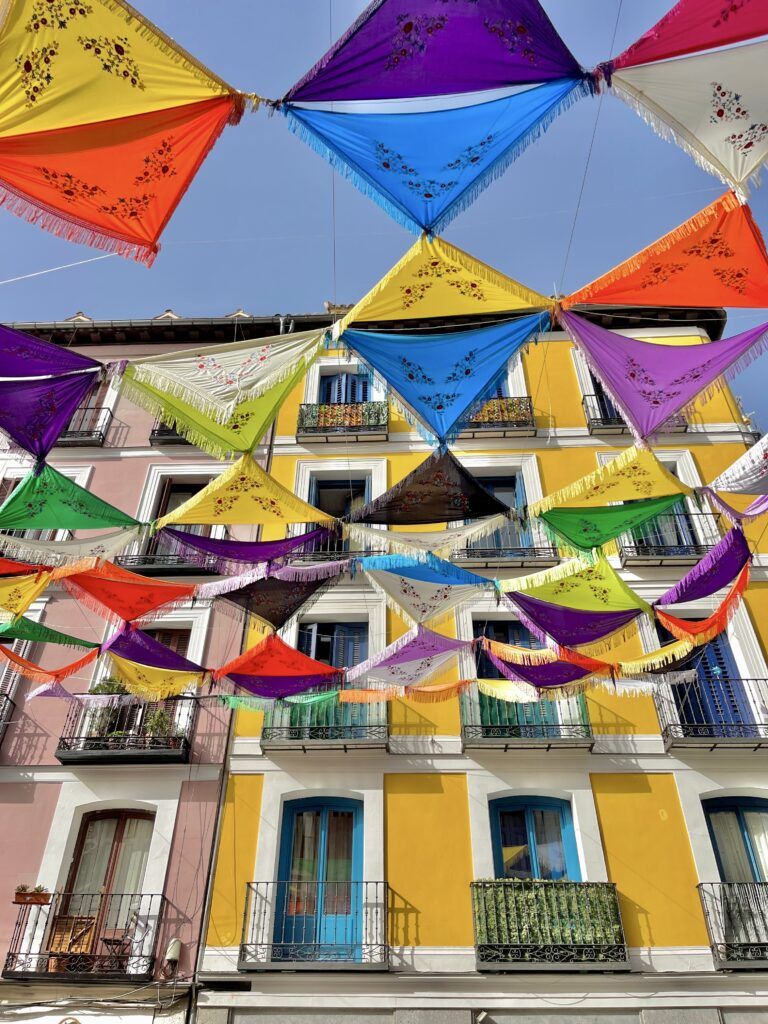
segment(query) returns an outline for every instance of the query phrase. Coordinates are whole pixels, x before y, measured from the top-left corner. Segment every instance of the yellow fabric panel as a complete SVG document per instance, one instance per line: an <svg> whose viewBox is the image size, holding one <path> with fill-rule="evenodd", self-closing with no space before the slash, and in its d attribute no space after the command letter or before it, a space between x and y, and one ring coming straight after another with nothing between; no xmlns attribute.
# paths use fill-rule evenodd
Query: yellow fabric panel
<svg viewBox="0 0 768 1024"><path fill-rule="evenodd" d="M117 656L110 652L108 655L115 675L119 680L131 693L148 700L158 700L181 694L193 688L197 688L203 681L204 673L197 673L182 671L175 671L142 665Z"/></svg>
<svg viewBox="0 0 768 1024"><path fill-rule="evenodd" d="M27 134L152 112L231 93L231 89L121 0L14 0L0 35L0 136Z"/></svg>
<svg viewBox="0 0 768 1024"><path fill-rule="evenodd" d="M384 775L385 827L385 870L390 889L389 942L396 946L472 946L473 940L470 888L472 865L467 783L465 774L412 773Z"/></svg>
<svg viewBox="0 0 768 1024"><path fill-rule="evenodd" d="M423 234L405 255L343 319L339 325L342 330L355 322L366 321L416 319L539 308L545 309L553 306L552 300L509 278L438 237L430 239Z"/></svg>
<svg viewBox="0 0 768 1024"><path fill-rule="evenodd" d="M0 621L7 621L10 617L14 618L24 613L35 600L41 595L48 585L51 579L51 572L41 572L22 576L16 576L0 578Z"/></svg>
<svg viewBox="0 0 768 1024"><path fill-rule="evenodd" d="M618 774L594 774L590 776L609 877L617 886L626 939L629 946L706 946L709 942L697 889L698 880L675 780L671 773L658 774L624 773Z"/></svg>
<svg viewBox="0 0 768 1024"><path fill-rule="evenodd" d="M206 943L212 946L232 947L240 945L247 884L253 881L263 786L263 775L231 775L228 780L215 865L211 906Z"/></svg>

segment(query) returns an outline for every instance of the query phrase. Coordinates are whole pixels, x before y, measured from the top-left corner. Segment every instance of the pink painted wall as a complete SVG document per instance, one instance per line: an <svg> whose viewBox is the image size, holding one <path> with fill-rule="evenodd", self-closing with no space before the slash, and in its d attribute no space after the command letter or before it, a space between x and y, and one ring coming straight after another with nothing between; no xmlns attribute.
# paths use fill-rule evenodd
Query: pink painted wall
<svg viewBox="0 0 768 1024"><path fill-rule="evenodd" d="M0 819L3 823L0 833L0 954L3 958L8 948L19 908L12 903L14 890L18 884L36 884L55 808L61 788L61 783L12 782L0 784Z"/></svg>

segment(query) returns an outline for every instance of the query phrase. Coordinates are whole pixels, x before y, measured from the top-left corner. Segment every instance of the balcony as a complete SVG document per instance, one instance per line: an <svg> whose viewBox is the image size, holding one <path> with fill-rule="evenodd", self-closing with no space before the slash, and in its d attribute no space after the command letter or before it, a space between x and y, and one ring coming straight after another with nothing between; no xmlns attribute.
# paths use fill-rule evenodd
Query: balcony
<svg viewBox="0 0 768 1024"><path fill-rule="evenodd" d="M202 575L219 573L216 557L212 555L192 558L191 550L179 542L176 538L159 534L150 539L145 550L118 556L116 560L122 567L148 576L159 575ZM202 526L179 527L186 532L206 536L211 535L211 527ZM219 526L213 530L222 530Z"/></svg>
<svg viewBox="0 0 768 1024"><path fill-rule="evenodd" d="M625 435L631 433L628 425L615 405L606 396L591 394L587 394L581 399L587 426L590 434L614 435ZM658 429L660 433L669 434L686 433L689 426L688 420L682 414L675 414Z"/></svg>
<svg viewBox="0 0 768 1024"><path fill-rule="evenodd" d="M157 419L152 426L149 437L150 445L160 447L170 445L191 445L187 439L180 435L170 426Z"/></svg>
<svg viewBox="0 0 768 1024"><path fill-rule="evenodd" d="M710 513L698 513L685 510L661 515L649 523L627 534L623 534L618 540L618 549L622 567L630 564L636 566L668 566L693 564L710 551L721 538L719 527L719 517Z"/></svg>
<svg viewBox="0 0 768 1024"><path fill-rule="evenodd" d="M477 966L478 971L537 970L627 970L629 965L615 885L611 883L593 883L521 879L478 880L471 884Z"/></svg>
<svg viewBox="0 0 768 1024"><path fill-rule="evenodd" d="M164 896L143 894L87 894L55 893L47 905L20 905L3 971L3 978L14 979L59 981L64 977L72 981L149 981L152 977L155 963L157 938L165 904Z"/></svg>
<svg viewBox="0 0 768 1024"><path fill-rule="evenodd" d="M185 764L189 762L191 743L198 711L196 698L183 697L148 703L116 696L113 702L96 707L83 706L78 702L72 702L56 752L56 757L63 764Z"/></svg>
<svg viewBox="0 0 768 1024"><path fill-rule="evenodd" d="M747 750L756 750L768 747L768 679L750 679L721 676L715 683L703 682L696 678L688 682L673 684L661 683L655 692L654 698L666 748L702 748L712 750L720 748L743 748Z"/></svg>
<svg viewBox="0 0 768 1024"><path fill-rule="evenodd" d="M387 914L388 889L385 882L340 881L332 882L275 881L248 884L242 940L238 965L239 970L384 970L388 969Z"/></svg>
<svg viewBox="0 0 768 1024"><path fill-rule="evenodd" d="M77 447L100 446L104 445L113 415L111 409L100 406L86 407L76 410L72 419L57 441L58 447Z"/></svg>
<svg viewBox="0 0 768 1024"><path fill-rule="evenodd" d="M542 701L537 704L520 705L488 698L478 703L465 695L462 699L462 738L465 749L501 749L505 751L534 748L547 750L580 748L591 749L593 738L585 701L580 697L559 701Z"/></svg>
<svg viewBox="0 0 768 1024"><path fill-rule="evenodd" d="M291 704L287 702L275 706L267 715L261 736L262 750L315 752L321 750L343 750L386 749L388 738L387 707L385 703L366 705L336 704Z"/></svg>
<svg viewBox="0 0 768 1024"><path fill-rule="evenodd" d="M459 435L461 439L503 437L535 437L537 432L531 397L502 397L489 400L469 422Z"/></svg>
<svg viewBox="0 0 768 1024"><path fill-rule="evenodd" d="M479 568L523 567L530 566L545 568L559 563L560 559L556 547L549 545L536 545L529 529L522 528L510 520L500 529L489 535L467 543L466 547L453 551L449 557L452 561Z"/></svg>
<svg viewBox="0 0 768 1024"><path fill-rule="evenodd" d="M698 886L710 939L715 965L719 969L754 969L765 970L768 959L768 883L746 882L730 882L726 883L703 883Z"/></svg>
<svg viewBox="0 0 768 1024"><path fill-rule="evenodd" d="M0 746L1 746L8 726L15 710L16 706L13 700L6 694L0 694Z"/></svg>
<svg viewBox="0 0 768 1024"><path fill-rule="evenodd" d="M345 442L352 441L387 441L389 434L389 403L385 402L366 402L350 404L304 404L300 405L296 436L296 440L311 443L338 441L341 437Z"/></svg>

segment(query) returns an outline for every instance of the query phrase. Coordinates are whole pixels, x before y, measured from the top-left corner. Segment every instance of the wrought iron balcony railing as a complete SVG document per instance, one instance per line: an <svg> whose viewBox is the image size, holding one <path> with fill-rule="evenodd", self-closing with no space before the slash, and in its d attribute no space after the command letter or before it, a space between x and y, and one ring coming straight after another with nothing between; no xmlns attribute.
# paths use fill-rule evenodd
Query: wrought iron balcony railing
<svg viewBox="0 0 768 1024"><path fill-rule="evenodd" d="M105 442L113 416L111 409L100 406L87 406L77 410L66 428L57 441L57 445L61 447L70 447L103 446Z"/></svg>
<svg viewBox="0 0 768 1024"><path fill-rule="evenodd" d="M128 697L116 696L109 702L92 708L74 701L68 714L56 752L57 759L63 764L129 764L188 763L198 709L197 700L192 697L179 697L157 702L144 702Z"/></svg>
<svg viewBox="0 0 768 1024"><path fill-rule="evenodd" d="M298 881L255 882L248 885L241 947L238 966L240 970L321 969L388 969L387 918L388 889L385 882L341 881L312 882Z"/></svg>
<svg viewBox="0 0 768 1024"><path fill-rule="evenodd" d="M192 557L189 548L174 538L161 533L151 538L144 550L118 556L116 560L122 567L147 575L201 575L218 573L216 556ZM208 536L211 532L211 526L181 526L181 530L194 534Z"/></svg>
<svg viewBox="0 0 768 1024"><path fill-rule="evenodd" d="M261 736L262 749L290 749L306 751L320 748L327 749L344 749L386 748L388 738L387 707L385 703L367 705L343 704L283 704L279 703L267 714Z"/></svg>
<svg viewBox="0 0 768 1024"><path fill-rule="evenodd" d="M525 879L478 880L471 884L477 965L480 971L495 970L549 968L557 970L594 968L598 970L628 969L628 958L615 886L611 883L594 883Z"/></svg>
<svg viewBox="0 0 768 1024"><path fill-rule="evenodd" d="M746 882L728 882L724 883L703 883L698 886L708 930L716 967L731 969L749 968L765 970L768 959L768 883Z"/></svg>
<svg viewBox="0 0 768 1024"><path fill-rule="evenodd" d="M462 430L460 436L468 438L479 436L486 437L536 436L536 428L534 412L531 398L527 396L503 397L490 399Z"/></svg>
<svg viewBox="0 0 768 1024"><path fill-rule="evenodd" d="M618 540L619 554L623 565L629 563L647 565L687 564L697 561L711 550L720 539L719 516L706 512L690 512L686 510L661 515L649 523L621 536Z"/></svg>
<svg viewBox="0 0 768 1024"><path fill-rule="evenodd" d="M16 707L15 702L6 694L0 694L0 746L1 746L9 723L12 717Z"/></svg>
<svg viewBox="0 0 768 1024"><path fill-rule="evenodd" d="M150 431L149 439L150 445L155 446L176 445L180 444L187 445L191 444L188 440L176 432L174 428L165 424L161 420L156 419Z"/></svg>
<svg viewBox="0 0 768 1024"><path fill-rule="evenodd" d="M149 980L153 976L157 938L166 900L161 894L55 893L47 905L20 905L2 977L35 980L61 980L62 976L74 981L119 980Z"/></svg>
<svg viewBox="0 0 768 1024"><path fill-rule="evenodd" d="M623 435L629 433L629 427L618 409L605 395L587 394L581 399L587 425L590 435L594 433ZM687 431L689 425L688 420L682 415L678 414L671 417L659 429L659 433L683 433Z"/></svg>
<svg viewBox="0 0 768 1024"><path fill-rule="evenodd" d="M297 429L297 439L312 441L321 441L344 435L345 439L376 440L387 440L389 428L389 403L385 402L366 402L347 404L304 404L300 405Z"/></svg>
<svg viewBox="0 0 768 1024"><path fill-rule="evenodd" d="M712 749L719 747L742 747L748 750L768 747L768 679L750 679L723 675L710 679L701 680L696 676L685 682L672 684L661 682L653 692L663 736L667 747L700 747Z"/></svg>
<svg viewBox="0 0 768 1024"><path fill-rule="evenodd" d="M560 748L590 748L593 743L592 728L589 720L585 701L579 697L558 701L542 701L537 704L520 704L487 698L478 703L465 693L461 703L462 737L465 747L500 748L506 750L525 748L555 749Z"/></svg>
<svg viewBox="0 0 768 1024"><path fill-rule="evenodd" d="M516 566L535 565L542 567L559 563L559 554L554 546L536 544L530 530L510 520L492 534L467 543L465 547L456 550L450 555L451 560L470 564L480 567Z"/></svg>

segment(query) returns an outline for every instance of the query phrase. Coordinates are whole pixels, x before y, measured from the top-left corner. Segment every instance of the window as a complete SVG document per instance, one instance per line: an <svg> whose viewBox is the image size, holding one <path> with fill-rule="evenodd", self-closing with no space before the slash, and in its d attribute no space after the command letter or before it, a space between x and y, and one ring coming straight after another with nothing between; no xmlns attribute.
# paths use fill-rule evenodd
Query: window
<svg viewBox="0 0 768 1024"><path fill-rule="evenodd" d="M489 549L502 550L528 548L534 546L530 527L510 521L488 536L469 542L468 547L472 549ZM527 503L524 481L522 473L496 477L478 477L480 483L497 498L511 508L523 514Z"/></svg>
<svg viewBox="0 0 768 1024"><path fill-rule="evenodd" d="M210 482L208 478L193 480L187 478L175 479L171 476L162 478L153 518L159 518L173 512L196 495ZM147 554L172 557L181 561L185 560L189 550L174 539L158 534L150 539L147 549ZM219 527L208 525L190 525L180 524L174 527L182 531L202 536L224 536L226 531Z"/></svg>
<svg viewBox="0 0 768 1024"><path fill-rule="evenodd" d="M173 628L159 627L157 628L145 628L143 632L172 650L175 653L183 657L187 656L191 634L191 629L187 628Z"/></svg>
<svg viewBox="0 0 768 1024"><path fill-rule="evenodd" d="M495 873L497 878L528 879L533 878L551 880L567 879L580 882L580 873L570 806L567 801L548 798L508 798L491 801L490 810Z"/></svg>
<svg viewBox="0 0 768 1024"><path fill-rule="evenodd" d="M473 632L474 638L484 637L502 643L515 645L533 649L541 649L542 645L523 624L516 620L475 620L473 622ZM504 678L500 672L482 650L478 649L476 654L477 672L479 678L486 679L500 679Z"/></svg>
<svg viewBox="0 0 768 1024"><path fill-rule="evenodd" d="M319 622L300 622L298 634L298 649L306 655L325 664L339 668L355 666L368 657L368 623L353 622L341 623Z"/></svg>
<svg viewBox="0 0 768 1024"><path fill-rule="evenodd" d="M674 554L685 555L697 551L699 542L693 518L687 507L685 499L671 511L664 513L647 523L631 531L632 543L639 549L663 549L666 554ZM677 478L676 464L665 463L664 468Z"/></svg>
<svg viewBox="0 0 768 1024"><path fill-rule="evenodd" d="M755 798L718 798L705 802L704 808L721 878L723 882L768 882L768 801Z"/></svg>
<svg viewBox="0 0 768 1024"><path fill-rule="evenodd" d="M340 518L349 514L366 504L370 499L370 477L341 479L313 476L310 482L309 503L329 515Z"/></svg>
<svg viewBox="0 0 768 1024"><path fill-rule="evenodd" d="M6 531L9 536L22 538L28 540L52 540L56 539L63 540L70 537L70 531L58 531L54 529L17 529ZM16 489L24 477L6 477L0 480L0 507L7 500Z"/></svg>
<svg viewBox="0 0 768 1024"><path fill-rule="evenodd" d="M601 421L605 423L619 423L623 422L623 417L611 399L606 393L602 384L598 378L594 376L591 371L588 371L594 396L595 396L596 410Z"/></svg>
<svg viewBox="0 0 768 1024"><path fill-rule="evenodd" d="M321 404L360 404L370 401L371 387L371 379L369 374L356 372L342 372L342 373L323 375L320 379L320 393L319 400Z"/></svg>

